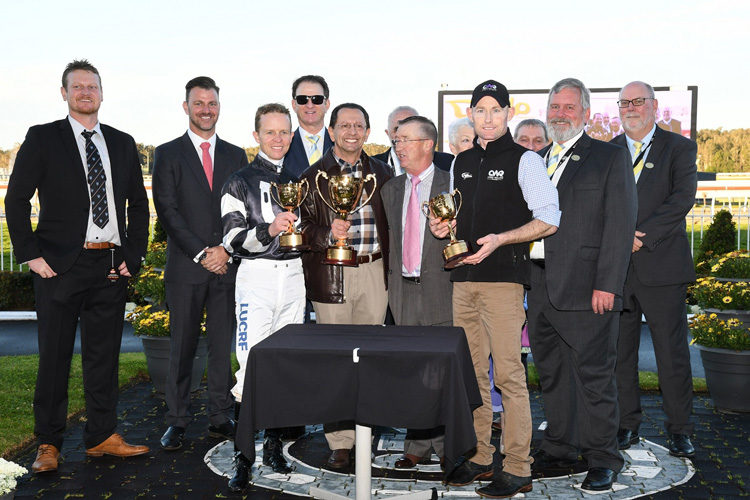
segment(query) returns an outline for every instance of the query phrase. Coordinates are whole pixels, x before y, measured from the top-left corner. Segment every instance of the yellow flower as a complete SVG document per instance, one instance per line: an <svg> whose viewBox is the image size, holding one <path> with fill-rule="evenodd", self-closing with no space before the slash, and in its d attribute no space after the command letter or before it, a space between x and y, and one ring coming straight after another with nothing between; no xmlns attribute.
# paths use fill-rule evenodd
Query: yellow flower
<svg viewBox="0 0 750 500"><path fill-rule="evenodd" d="M724 303L728 304L732 302L732 297L730 296L726 296L722 299Z"/></svg>
<svg viewBox="0 0 750 500"><path fill-rule="evenodd" d="M716 319L717 317L716 313L711 313L709 317L711 319Z"/></svg>

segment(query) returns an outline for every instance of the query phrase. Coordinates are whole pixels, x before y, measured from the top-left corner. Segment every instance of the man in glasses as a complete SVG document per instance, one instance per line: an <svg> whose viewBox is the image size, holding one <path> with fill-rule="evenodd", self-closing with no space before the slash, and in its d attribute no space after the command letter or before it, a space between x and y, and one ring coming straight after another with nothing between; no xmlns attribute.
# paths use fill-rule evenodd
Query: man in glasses
<svg viewBox="0 0 750 500"><path fill-rule="evenodd" d="M289 173L298 178L311 165L316 162L332 147L333 143L324 126L325 116L330 106L328 85L323 77L315 75L306 75L296 79L292 86L292 109L296 113L299 125L292 138L291 146L285 158L285 166Z"/></svg>
<svg viewBox="0 0 750 500"><path fill-rule="evenodd" d="M415 108L408 106L398 106L388 115L388 127L385 131L390 141L394 139L396 130L399 122L409 117L420 115ZM386 163L392 167L393 175L401 175L404 170L400 165L400 161L394 147L387 150L373 157ZM433 158L435 166L445 171L449 171L453 160L453 155L441 152L435 152Z"/></svg>
<svg viewBox="0 0 750 500"><path fill-rule="evenodd" d="M494 359L494 384L501 390L506 417L506 427L503 432L505 457L501 471L495 474L492 484L477 491L481 494L496 497L509 497L532 489L530 466L531 416L524 368L521 361L521 331L526 316L523 305L524 286L528 284L529 265L528 260L529 242L556 232L560 217L557 193L546 174L543 162L539 155L515 143L507 126L515 113L506 87L497 81L487 80L474 89L467 115L472 120L477 138L473 147L458 155L454 165L454 184L461 193L464 205L456 219L457 238L467 241L476 253L464 259L463 264L452 270L454 324L465 329L483 404L473 412L477 446L447 477L449 485L468 485L475 481L493 478L492 411L489 376L489 355ZM447 223L431 217L430 228L435 236L443 239L448 233Z"/></svg>
<svg viewBox="0 0 750 500"><path fill-rule="evenodd" d="M548 95L547 122L552 144L539 152L547 161L547 171L558 191L562 215L558 232L534 244L531 254L531 287L528 293L529 337L540 380L548 425L539 449L533 455L535 470L575 466L580 453L588 464L588 473L581 486L585 490L602 491L610 489L623 465L623 459L617 447L617 399L615 369L619 316L623 303L622 297L637 209L635 186L626 149L593 139L583 132L590 113L590 92L580 80L568 78L555 83Z"/></svg>
<svg viewBox="0 0 750 500"><path fill-rule="evenodd" d="M663 129L669 131L679 134L682 134L682 129L681 122L673 118L672 115L671 108L665 107L663 111L663 116L662 120L658 121L658 126Z"/></svg>
<svg viewBox="0 0 750 500"><path fill-rule="evenodd" d="M641 318L645 315L652 337L667 420L665 425L669 438L670 455L693 458L695 451L690 439L693 429L690 419L692 404L692 375L687 341L686 294L688 284L696 280L690 247L685 228L685 217L694 205L697 184L696 143L678 134L663 130L655 125L655 111L658 105L653 88L648 84L636 81L628 84L620 90L619 111L625 134L615 138L612 142L629 149L638 193L638 215L625 291L626 309L621 316L616 369L620 413L618 439L619 449L627 449L639 440L638 432L642 417L638 381L638 354L641 331Z"/></svg>
<svg viewBox="0 0 750 500"><path fill-rule="evenodd" d="M388 300L386 289L389 262L382 256L387 256L389 245L387 223L383 203L380 196L380 189L391 176L388 166L364 153L363 146L370 133L369 115L360 104L344 103L333 109L328 130L335 144L321 159L306 170L303 176L312 187L301 208L302 228L312 249L302 255L308 299L312 301L318 324L383 324ZM330 201L325 178L320 178L321 193L316 193L316 175L323 170L328 176L351 175L362 178L374 173L377 182L373 189L372 182L367 182L362 197L373 195L368 204L344 221L323 202L321 195ZM354 443L354 422L349 422L325 423L326 438L332 451L327 463L331 469L345 469L350 463L350 453ZM337 240L348 237L348 243L357 251L357 266L332 265L324 263L327 248Z"/></svg>

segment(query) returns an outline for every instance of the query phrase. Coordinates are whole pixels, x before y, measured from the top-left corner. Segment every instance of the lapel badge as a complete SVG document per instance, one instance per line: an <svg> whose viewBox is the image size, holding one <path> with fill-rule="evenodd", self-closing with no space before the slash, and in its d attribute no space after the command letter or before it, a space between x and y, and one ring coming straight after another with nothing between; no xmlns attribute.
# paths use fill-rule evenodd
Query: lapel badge
<svg viewBox="0 0 750 500"><path fill-rule="evenodd" d="M654 168L654 164L649 162L645 164L645 168L651 169Z"/></svg>
<svg viewBox="0 0 750 500"><path fill-rule="evenodd" d="M580 160L580 156L576 155L572 155L571 158L572 161L578 161Z"/></svg>

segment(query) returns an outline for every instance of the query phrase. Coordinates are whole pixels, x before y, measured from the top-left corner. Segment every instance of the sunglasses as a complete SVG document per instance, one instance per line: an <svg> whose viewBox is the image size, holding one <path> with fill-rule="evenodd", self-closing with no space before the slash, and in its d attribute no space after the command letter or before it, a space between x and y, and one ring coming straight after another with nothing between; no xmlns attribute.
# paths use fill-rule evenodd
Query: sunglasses
<svg viewBox="0 0 750 500"><path fill-rule="evenodd" d="M312 103L316 105L321 105L325 102L326 98L324 95L298 95L294 98L298 105L304 105L309 101L307 100L312 100Z"/></svg>

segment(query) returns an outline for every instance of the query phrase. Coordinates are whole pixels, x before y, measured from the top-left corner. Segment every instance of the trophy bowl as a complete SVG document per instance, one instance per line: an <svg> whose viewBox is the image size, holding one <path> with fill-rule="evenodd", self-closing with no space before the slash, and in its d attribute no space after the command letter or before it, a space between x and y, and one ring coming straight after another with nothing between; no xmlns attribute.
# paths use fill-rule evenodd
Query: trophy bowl
<svg viewBox="0 0 750 500"><path fill-rule="evenodd" d="M300 182L293 182L281 184L271 182L271 196L278 205L291 212L295 211L303 202L309 192L309 184L305 178ZM309 245L307 245L305 235L295 229L294 225L290 223L288 229L279 236L279 250L284 252L305 250L309 249ZM274 190L277 192L274 197Z"/></svg>
<svg viewBox="0 0 750 500"><path fill-rule="evenodd" d="M377 185L376 177L372 173L363 178L352 175L334 175L330 176L324 171L320 170L316 175L315 181L318 195L325 204L343 220L346 220L349 215L355 213L364 207L371 199ZM322 262L326 264L358 267L356 250L347 243L347 237L338 239L333 246L329 246L326 251L326 257ZM360 200L366 183L370 181L374 184L368 197L360 204ZM319 185L320 176L328 181L328 188L327 192L329 201L323 195Z"/></svg>
<svg viewBox="0 0 750 500"><path fill-rule="evenodd" d="M427 202L423 203L422 208L423 213L429 218L431 211L435 218L439 219L441 222L454 220L459 212L462 204L462 197L459 189L455 189L450 193L442 193L434 197ZM443 253L446 269L452 269L462 264L463 259L473 254L469 243L463 240L457 240L453 227L449 224L450 243L444 248ZM456 203L456 196L459 200L458 206Z"/></svg>

